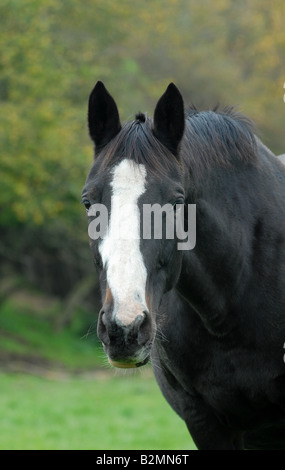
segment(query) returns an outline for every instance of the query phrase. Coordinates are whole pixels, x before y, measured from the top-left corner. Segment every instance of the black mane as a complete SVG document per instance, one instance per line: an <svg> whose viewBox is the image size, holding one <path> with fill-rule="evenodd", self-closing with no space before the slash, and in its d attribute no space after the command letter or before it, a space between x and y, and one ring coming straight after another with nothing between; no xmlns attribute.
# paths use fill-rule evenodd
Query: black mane
<svg viewBox="0 0 285 470"><path fill-rule="evenodd" d="M144 114L138 113L134 121L128 122L124 125L120 131L110 143L102 150L103 156L103 165L106 166L116 164L124 158L128 158L139 164L143 164L152 172L157 173L162 175L175 164L175 166L179 166L179 163L175 156L154 136L152 129L152 120Z"/></svg>
<svg viewBox="0 0 285 470"><path fill-rule="evenodd" d="M221 108L217 107L212 110L203 111L199 111L193 106L187 110L186 119L187 125L186 125L183 150L186 154L186 158L190 158L190 164L195 163L205 168L214 165L218 165L229 166L236 161L240 161L246 163L253 163L257 160L256 147L256 143L254 133L255 127L252 121L232 107L227 107Z"/></svg>
<svg viewBox="0 0 285 470"><path fill-rule="evenodd" d="M216 108L212 110L200 111L193 106L186 111L186 123L184 136L180 147L181 159L188 167L195 168L198 173L214 165L230 166L236 161L247 163L254 163L257 158L254 131L254 125L247 117L236 111L234 107ZM144 164L151 171L163 174L174 165L179 165L178 159L154 136L152 120L143 113L138 113L134 121L127 122L109 144L102 150L104 154L103 161L104 166L112 165L124 158L128 158L139 164Z"/></svg>

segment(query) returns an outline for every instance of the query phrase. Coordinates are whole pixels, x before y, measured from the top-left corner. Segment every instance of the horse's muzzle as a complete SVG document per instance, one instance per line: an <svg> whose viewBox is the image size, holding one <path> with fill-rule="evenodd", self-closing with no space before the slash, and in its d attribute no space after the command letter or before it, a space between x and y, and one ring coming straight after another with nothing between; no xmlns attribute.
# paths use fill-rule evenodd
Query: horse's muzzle
<svg viewBox="0 0 285 470"><path fill-rule="evenodd" d="M99 314L97 330L98 337L101 340L111 365L120 368L132 368L139 367L147 363L149 356L154 334L153 333L154 330L149 312L145 310L135 317L133 321L127 325L120 322L114 314L114 312L110 312L104 305Z"/></svg>

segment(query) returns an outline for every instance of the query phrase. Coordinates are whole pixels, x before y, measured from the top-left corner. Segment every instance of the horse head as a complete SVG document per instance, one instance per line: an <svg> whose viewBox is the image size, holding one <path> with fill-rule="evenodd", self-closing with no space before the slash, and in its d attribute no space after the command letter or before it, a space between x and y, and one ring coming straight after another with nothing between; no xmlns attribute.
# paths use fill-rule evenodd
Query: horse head
<svg viewBox="0 0 285 470"><path fill-rule="evenodd" d="M153 120L140 113L134 121L121 125L117 105L102 83L98 82L90 94L88 114L89 133L95 145L95 157L82 192L82 199L86 207L89 221L90 244L95 263L98 268L102 295L102 306L98 320L98 334L111 364L118 367L137 367L147 362L156 333L159 321L156 316L163 294L174 286L180 274L182 249L177 249L178 237L178 214L184 214L179 218L181 231L184 222L185 202L184 177L179 160L179 147L184 131L184 107L181 95L174 84L170 84L156 105Z"/></svg>

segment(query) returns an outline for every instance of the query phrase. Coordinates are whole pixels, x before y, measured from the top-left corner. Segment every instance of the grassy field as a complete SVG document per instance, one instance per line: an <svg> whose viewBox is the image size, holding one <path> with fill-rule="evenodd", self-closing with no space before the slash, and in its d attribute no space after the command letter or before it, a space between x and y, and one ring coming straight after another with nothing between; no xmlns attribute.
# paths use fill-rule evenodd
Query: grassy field
<svg viewBox="0 0 285 470"><path fill-rule="evenodd" d="M64 450L84 449L99 450L160 450L191 449L195 448L183 422L170 408L162 396L150 373L145 372L137 376L128 376L118 377L105 373L94 378L77 378L73 377L57 378L45 378L19 374L0 374L0 450L41 450L45 449Z"/></svg>
<svg viewBox="0 0 285 470"><path fill-rule="evenodd" d="M85 312L79 312L71 326L58 332L54 327L53 317L57 315L56 307L46 309L32 308L23 302L22 296L20 302L7 301L0 309L0 450L41 450L45 449L64 450L82 449L103 450L186 450L195 448L184 423L172 410L163 397L154 379L150 366L128 373L106 367L106 360L96 337L95 328L81 322Z"/></svg>
<svg viewBox="0 0 285 470"><path fill-rule="evenodd" d="M89 319L86 312L78 311L68 328L57 329L57 318L60 314L60 305L50 305L46 307L40 296L34 306L30 304L31 299L37 299L34 293L20 295L17 301L9 300L2 304L0 311L0 366L6 362L10 363L9 358L13 358L14 363L25 363L39 367L62 368L72 371L88 369L102 365L103 354L96 334L96 324L93 319Z"/></svg>

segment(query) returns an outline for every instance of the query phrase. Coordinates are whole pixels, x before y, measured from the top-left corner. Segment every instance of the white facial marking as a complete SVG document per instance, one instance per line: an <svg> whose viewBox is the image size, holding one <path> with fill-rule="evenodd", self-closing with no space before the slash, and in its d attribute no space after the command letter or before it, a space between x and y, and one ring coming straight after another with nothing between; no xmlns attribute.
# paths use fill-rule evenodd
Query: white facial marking
<svg viewBox="0 0 285 470"><path fill-rule="evenodd" d="M109 223L109 229L107 234L99 246L99 250L102 260L107 272L107 281L112 293L114 300L114 310L116 317L122 324L127 325L131 323L135 319L137 315L142 314L145 304L145 291L147 274L140 248L140 215L138 205L138 198L144 193L145 189L146 170L143 164L138 165L130 160L126 159L120 162L113 170L113 179L111 183L112 190L111 203L111 211Z"/></svg>

